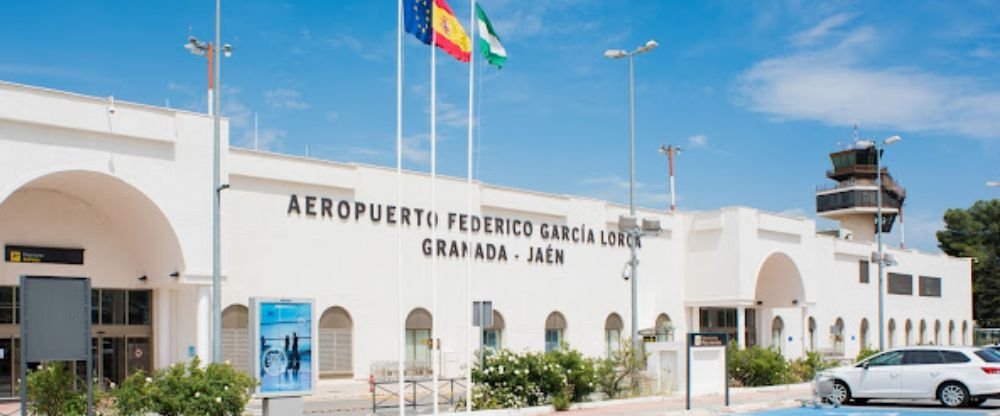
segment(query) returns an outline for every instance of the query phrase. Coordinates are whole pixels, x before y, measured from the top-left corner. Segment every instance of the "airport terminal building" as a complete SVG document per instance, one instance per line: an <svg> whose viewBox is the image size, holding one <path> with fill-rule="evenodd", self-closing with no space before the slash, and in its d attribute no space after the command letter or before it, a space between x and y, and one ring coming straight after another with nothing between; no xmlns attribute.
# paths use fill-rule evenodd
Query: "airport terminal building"
<svg viewBox="0 0 1000 416"><path fill-rule="evenodd" d="M222 194L223 355L238 366L248 366L248 298L259 296L315 299L317 340L313 340L320 376L366 378L374 368L398 362L400 327L405 324L406 362L414 370L432 360L426 341L434 324L443 372L459 377L466 360L469 299L493 301L494 325L486 331L486 344L516 350L544 350L564 341L588 355L602 356L630 331L630 287L622 276L632 240L618 231L618 219L628 208L608 201L515 189L452 178L437 178L434 202L428 174L409 172L397 177L396 169L310 159L229 147L223 121ZM0 366L0 397L13 395L19 344L19 276L90 277L94 291L93 335L99 376L117 381L134 368L159 368L194 356L211 357L212 184L212 118L203 115L0 82L0 239L6 257L0 264ZM640 240L638 326L649 343L681 344L687 331L724 331L738 338L740 344L773 346L792 358L814 349L830 356L853 357L863 345L878 346L878 274L870 255L875 250L872 170L861 150L833 154L835 186L816 192L819 213L840 220L846 232L818 234L814 221L734 206L704 213L640 209L637 217L658 219L664 231ZM888 269L885 315L888 345L971 343L972 323L971 260L890 248L896 264ZM890 221L906 193L888 180L886 218Z"/></svg>

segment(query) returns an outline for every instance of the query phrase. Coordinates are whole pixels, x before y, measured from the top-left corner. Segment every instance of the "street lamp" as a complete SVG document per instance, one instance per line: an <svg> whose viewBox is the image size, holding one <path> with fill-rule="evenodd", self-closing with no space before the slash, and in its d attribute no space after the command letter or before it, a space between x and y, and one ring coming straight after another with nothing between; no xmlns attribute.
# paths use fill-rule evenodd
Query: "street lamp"
<svg viewBox="0 0 1000 416"><path fill-rule="evenodd" d="M629 180L629 215L635 224L634 185L635 168L634 163L634 85L633 56L648 52L657 47L658 43L654 40L650 40L630 53L620 49L610 49L603 53L605 57L611 59L628 58L629 68L629 117L630 139L630 156L629 163L630 167ZM637 235L630 246L630 256L629 267L631 274L631 327L633 347L636 352L640 346L637 325L637 264ZM634 226L630 228L637 231L638 227Z"/></svg>
<svg viewBox="0 0 1000 416"><path fill-rule="evenodd" d="M894 135L879 142L872 140L861 140L856 143L860 148L874 148L876 156L877 189L877 243L878 247L877 256L873 256L878 265L878 305L879 337L879 349L885 351L884 304L884 270L886 266L895 265L895 261L885 255L883 251L882 238L882 226L883 222L882 215L882 192L881 157L885 146L893 144L902 140L900 136Z"/></svg>
<svg viewBox="0 0 1000 416"><path fill-rule="evenodd" d="M224 44L221 51L213 46L221 43L221 0L216 0L215 31L215 43L209 43L203 42L191 36L184 47L194 54L200 56L208 55L209 70L208 99L209 113L214 119L213 146L213 192L212 235L213 243L212 260L213 264L212 277L212 362L222 363L221 332L221 248L220 203L221 191L229 186L220 184L220 144L221 130L220 103L218 98L213 96L213 87L221 85L220 73L221 67L220 52L224 51L226 57L231 56L232 48L230 44Z"/></svg>
<svg viewBox="0 0 1000 416"><path fill-rule="evenodd" d="M671 202L670 208L671 212L676 212L675 195L674 166L674 156L680 154L682 149L680 147L672 145L661 145L658 152L665 155L668 157L669 171L669 182Z"/></svg>

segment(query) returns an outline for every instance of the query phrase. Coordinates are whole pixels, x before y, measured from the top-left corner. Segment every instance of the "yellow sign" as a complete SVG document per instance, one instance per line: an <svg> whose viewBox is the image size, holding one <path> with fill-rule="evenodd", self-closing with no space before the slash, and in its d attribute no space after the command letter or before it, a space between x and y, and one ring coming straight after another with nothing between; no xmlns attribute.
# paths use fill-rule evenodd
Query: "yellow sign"
<svg viewBox="0 0 1000 416"><path fill-rule="evenodd" d="M10 262L21 262L21 252L19 251L11 251L10 254Z"/></svg>

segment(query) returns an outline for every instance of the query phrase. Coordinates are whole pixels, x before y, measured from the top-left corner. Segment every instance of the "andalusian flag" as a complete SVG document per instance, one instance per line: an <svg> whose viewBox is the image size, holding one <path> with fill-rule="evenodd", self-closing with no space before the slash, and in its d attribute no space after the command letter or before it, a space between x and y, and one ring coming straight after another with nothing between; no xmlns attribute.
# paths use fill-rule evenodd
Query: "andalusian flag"
<svg viewBox="0 0 1000 416"><path fill-rule="evenodd" d="M460 61L469 62L471 50L471 41L446 1L444 0L406 0L404 7L406 31L412 34L425 44L430 44L432 36L436 45ZM431 22L432 12L433 7L433 22ZM433 1L433 6L429 3Z"/></svg>
<svg viewBox="0 0 1000 416"><path fill-rule="evenodd" d="M507 53L495 31L490 21L481 7L476 2L476 8L478 27L478 31L480 39L479 44L485 59L491 64L501 69L507 58Z"/></svg>

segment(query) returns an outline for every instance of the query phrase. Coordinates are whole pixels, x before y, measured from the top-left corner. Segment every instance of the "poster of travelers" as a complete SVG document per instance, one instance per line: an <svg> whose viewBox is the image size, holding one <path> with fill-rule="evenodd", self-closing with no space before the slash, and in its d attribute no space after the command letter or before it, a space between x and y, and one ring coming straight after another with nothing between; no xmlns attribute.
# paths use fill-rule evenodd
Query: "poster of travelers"
<svg viewBox="0 0 1000 416"><path fill-rule="evenodd" d="M255 355L254 360L254 372L260 383L257 392L259 396L293 396L309 394L313 391L313 306L313 300L291 299L273 299L251 298L251 313L254 319L254 332L251 336L254 342Z"/></svg>

